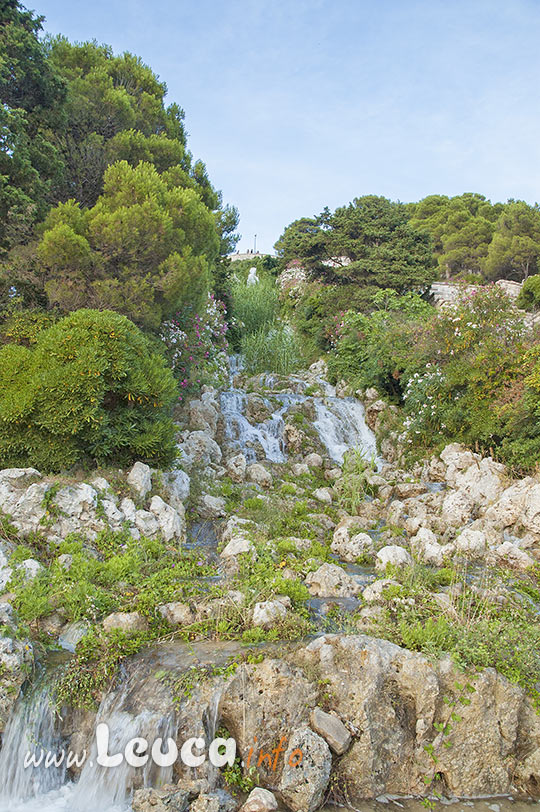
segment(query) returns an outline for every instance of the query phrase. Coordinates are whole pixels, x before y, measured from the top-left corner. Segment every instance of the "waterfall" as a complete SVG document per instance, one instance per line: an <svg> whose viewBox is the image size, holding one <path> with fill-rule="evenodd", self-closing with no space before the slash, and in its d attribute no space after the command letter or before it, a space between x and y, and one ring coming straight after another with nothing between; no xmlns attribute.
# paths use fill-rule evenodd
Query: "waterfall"
<svg viewBox="0 0 540 812"><path fill-rule="evenodd" d="M271 396L282 404L276 409L268 399L263 400L272 415L256 425L251 424L246 415L248 397L245 391L234 387L233 381L236 373L243 368L240 356L231 356L230 361L230 389L221 393L220 404L224 419L224 436L229 448L241 451L249 463L257 460L257 447L261 450L268 461L278 463L286 461L284 437L285 416L291 405L304 403L309 400L314 403L317 417L313 424L330 457L337 463L342 464L345 452L353 448L360 448L368 459L377 458L376 438L365 422L364 406L355 398L338 398L335 394L335 388L318 376L313 379L324 393L324 397L313 397L303 394L276 392ZM292 375L290 380L294 387L301 391L309 385L302 378ZM275 380L275 375L267 374L261 377L261 383L270 388Z"/></svg>
<svg viewBox="0 0 540 812"><path fill-rule="evenodd" d="M58 789L65 781L66 770L64 760L60 766L51 765L45 768L45 757L48 752L61 753L64 746L61 737L55 732L55 712L50 687L50 681L45 673L36 683L27 694L20 698L4 732L0 757L0 811L12 810L17 802ZM24 766L26 754L32 754L38 767Z"/></svg>
<svg viewBox="0 0 540 812"><path fill-rule="evenodd" d="M377 458L376 438L374 434L365 422L365 412L362 403L354 398L343 398L329 397L314 399L317 416L314 425L331 458L337 463L342 464L345 452L353 448L358 448L362 450L367 459Z"/></svg>

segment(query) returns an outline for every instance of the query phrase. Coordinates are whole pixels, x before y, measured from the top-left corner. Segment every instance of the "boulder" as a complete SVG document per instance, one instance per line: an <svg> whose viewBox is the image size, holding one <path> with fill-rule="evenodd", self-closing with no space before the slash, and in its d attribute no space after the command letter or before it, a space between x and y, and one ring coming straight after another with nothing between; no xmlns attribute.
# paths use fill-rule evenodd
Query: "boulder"
<svg viewBox="0 0 540 812"><path fill-rule="evenodd" d="M133 632L146 631L148 627L147 620L138 611L133 612L120 612L109 614L103 621L103 627L105 631L110 631L116 629L128 633Z"/></svg>
<svg viewBox="0 0 540 812"><path fill-rule="evenodd" d="M194 399L189 402L189 428L193 431L202 431L208 434L210 437L215 438L218 427L219 412L212 400L204 402L198 399Z"/></svg>
<svg viewBox="0 0 540 812"><path fill-rule="evenodd" d="M273 483L273 479L272 475L264 466L259 463L253 463L246 468L247 480L266 488L270 488Z"/></svg>
<svg viewBox="0 0 540 812"><path fill-rule="evenodd" d="M226 514L226 501L223 497L215 496L208 494L204 494L201 498L198 506L200 517L204 519L215 519L224 517Z"/></svg>
<svg viewBox="0 0 540 812"><path fill-rule="evenodd" d="M304 463L294 463L291 467L291 471L294 477L298 477L306 475L309 475L310 471L309 467Z"/></svg>
<svg viewBox="0 0 540 812"><path fill-rule="evenodd" d="M354 563L357 559L365 554L371 554L373 551L373 542L370 536L365 533L358 533L352 536L346 533L335 531L331 547L331 551L342 559L348 562Z"/></svg>
<svg viewBox="0 0 540 812"><path fill-rule="evenodd" d="M172 507L164 502L162 498L157 495L151 498L150 507L150 512L154 514L158 522L160 534L166 542L176 539L181 541L185 539L185 515L183 505L180 513Z"/></svg>
<svg viewBox="0 0 540 812"><path fill-rule="evenodd" d="M306 577L305 582L311 595L318 597L350 597L358 595L361 588L358 582L337 565L325 562L316 571L309 573Z"/></svg>
<svg viewBox="0 0 540 812"><path fill-rule="evenodd" d="M323 460L322 456L316 453L309 453L304 459L304 463L310 468L322 468L323 464Z"/></svg>
<svg viewBox="0 0 540 812"><path fill-rule="evenodd" d="M255 787L250 793L245 802L240 809L240 812L273 812L273 810L277 809L278 804L274 794L270 791L260 787Z"/></svg>
<svg viewBox="0 0 540 812"><path fill-rule="evenodd" d="M254 552L254 548L252 543L246 536L237 535L230 540L221 552L220 556L225 559L238 556L243 553Z"/></svg>
<svg viewBox="0 0 540 812"><path fill-rule="evenodd" d="M141 500L145 500L152 487L152 476L150 466L138 461L134 464L127 477L127 481L133 490Z"/></svg>
<svg viewBox="0 0 540 812"><path fill-rule="evenodd" d="M192 623L194 619L193 614L190 608L187 604L180 602L171 602L157 606L161 616L172 626L179 626L188 625Z"/></svg>
<svg viewBox="0 0 540 812"><path fill-rule="evenodd" d="M445 554L454 548L450 548L440 545L435 534L427 528L421 527L416 534L411 540L411 549L417 559L425 563L440 567L443 566Z"/></svg>
<svg viewBox="0 0 540 812"><path fill-rule="evenodd" d="M331 505L333 500L332 491L330 488L324 487L316 489L313 493L313 497L318 501L324 504Z"/></svg>
<svg viewBox="0 0 540 812"><path fill-rule="evenodd" d="M164 487L164 492L168 503L174 508L180 512L181 510L180 505L184 508L184 503L188 500L190 492L190 477L185 471L178 469L163 475Z"/></svg>
<svg viewBox="0 0 540 812"><path fill-rule="evenodd" d="M159 789L147 788L137 789L134 793L132 801L132 808L133 812L186 812L189 805L189 793L182 789L178 789L172 786L165 786Z"/></svg>
<svg viewBox="0 0 540 812"><path fill-rule="evenodd" d="M243 453L239 453L227 459L226 465L226 469L232 481L236 483L242 483L245 479L247 464L245 455Z"/></svg>
<svg viewBox="0 0 540 812"><path fill-rule="evenodd" d="M455 543L455 548L456 552L471 558L482 558L486 549L486 540L485 535L482 531L469 528L465 528L456 536Z"/></svg>
<svg viewBox="0 0 540 812"><path fill-rule="evenodd" d="M530 567L534 566L536 562L526 551L509 541L507 541L495 548L493 553L496 563L503 564L522 570L526 570Z"/></svg>
<svg viewBox="0 0 540 812"><path fill-rule="evenodd" d="M394 586L401 586L396 580L384 578L386 579L378 579L371 583L363 590L362 594L363 600L369 603L374 602L379 602L384 600L383 592L389 587Z"/></svg>
<svg viewBox="0 0 540 812"><path fill-rule="evenodd" d="M277 600L269 600L262 602L256 603L253 610L252 621L253 625L266 629L270 629L286 616L287 611L283 603Z"/></svg>
<svg viewBox="0 0 540 812"><path fill-rule="evenodd" d="M455 527L460 527L466 524L470 521L473 509L473 505L467 494L462 491L450 491L445 496L442 504L441 517L445 524Z"/></svg>
<svg viewBox="0 0 540 812"><path fill-rule="evenodd" d="M180 450L186 455L185 463L188 464L188 460L200 467L206 467L210 465L218 465L221 461L222 457L222 453L220 448L213 438L205 431L192 431L180 446Z"/></svg>
<svg viewBox="0 0 540 812"><path fill-rule="evenodd" d="M387 545L379 550L376 555L376 569L383 571L385 571L388 564L399 567L412 566L413 561L407 550L398 545Z"/></svg>

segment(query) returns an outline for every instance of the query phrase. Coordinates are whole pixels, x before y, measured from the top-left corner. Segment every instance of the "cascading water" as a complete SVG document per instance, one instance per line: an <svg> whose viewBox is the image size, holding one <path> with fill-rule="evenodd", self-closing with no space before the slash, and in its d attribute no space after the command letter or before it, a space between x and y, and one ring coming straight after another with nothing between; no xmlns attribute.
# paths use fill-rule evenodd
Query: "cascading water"
<svg viewBox="0 0 540 812"><path fill-rule="evenodd" d="M346 398L328 397L323 399L319 398L314 399L317 416L314 425L318 432L321 440L333 460L339 464L343 463L344 453L352 448L360 448L368 459L372 458L377 459L377 452L375 435L367 425L365 421L365 411L362 403L354 398Z"/></svg>
<svg viewBox="0 0 540 812"><path fill-rule="evenodd" d="M48 753L60 753L63 749L62 739L55 730L55 711L49 681L44 674L26 695L20 699L3 735L2 748L0 752L0 812L10 812L16 808L17 803L58 790L65 782L66 769L64 759L58 767L54 763L46 767L45 760ZM28 755L32 755L39 766L24 766Z"/></svg>
<svg viewBox="0 0 540 812"><path fill-rule="evenodd" d="M300 376L290 376L290 381L299 394L275 392L271 396L282 404L276 410L270 399L264 399L265 406L273 413L264 421L253 425L246 416L248 395L243 390L234 387L234 376L242 369L240 356L234 356L230 358L231 388L221 393L221 407L225 424L225 440L229 447L244 453L248 462L257 460L257 447L261 450L268 461L277 463L286 461L284 437L285 415L292 405L300 405L309 400L313 401L317 417L313 424L331 459L341 464L346 451L355 448L360 448L367 458L377 458L376 437L366 424L364 407L356 398L336 398L335 388L318 376L313 379L325 397L312 397L301 392L309 386ZM276 382L275 376L266 374L260 384L271 388Z"/></svg>
<svg viewBox="0 0 540 812"><path fill-rule="evenodd" d="M172 766L158 766L150 754L146 766L132 767L124 758L118 766L104 767L97 764L97 742L93 740L90 752L71 754L84 763L77 785L67 781L66 763L69 752L56 730L50 681L41 683L26 696L21 697L6 729L0 754L0 812L127 812L131 809L130 794L134 786L159 786L172 780ZM123 754L127 743L142 736L147 742L149 751L158 738L163 741L162 750L167 751L167 738L176 739L177 728L174 713L144 708L137 713L131 712L132 695L140 679L135 674L135 682L126 679L119 689L105 696L98 711L95 724L106 723L109 731L108 755ZM44 756L38 767L24 765L27 752L34 753L37 762L42 749ZM55 754L57 763L62 758L61 766L44 766L47 753Z"/></svg>

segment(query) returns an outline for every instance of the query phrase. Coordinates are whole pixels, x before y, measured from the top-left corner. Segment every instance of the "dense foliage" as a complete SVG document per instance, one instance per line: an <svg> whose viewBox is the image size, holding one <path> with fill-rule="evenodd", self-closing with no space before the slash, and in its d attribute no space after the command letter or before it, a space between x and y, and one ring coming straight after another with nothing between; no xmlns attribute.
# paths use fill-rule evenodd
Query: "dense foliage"
<svg viewBox="0 0 540 812"><path fill-rule="evenodd" d="M161 465L168 465L175 457L174 429L169 413L177 392L172 374L161 357L152 351L146 338L129 319L109 311L79 310L38 333L31 347L10 343L0 349L0 467L32 466L45 471L65 469L83 460L100 463L116 460L124 464L139 459Z"/></svg>
<svg viewBox="0 0 540 812"><path fill-rule="evenodd" d="M381 293L375 300L376 309L369 315L347 312L338 325L330 366L333 376L345 378L355 387L375 386L383 395L402 405L403 426L410 446L428 448L456 440L497 452L501 459L520 469L533 468L540 454L540 433L538 419L540 412L540 353L535 334L525 331L522 317L498 286L488 286L464 292L455 305L437 310L413 295L401 297L390 291Z"/></svg>

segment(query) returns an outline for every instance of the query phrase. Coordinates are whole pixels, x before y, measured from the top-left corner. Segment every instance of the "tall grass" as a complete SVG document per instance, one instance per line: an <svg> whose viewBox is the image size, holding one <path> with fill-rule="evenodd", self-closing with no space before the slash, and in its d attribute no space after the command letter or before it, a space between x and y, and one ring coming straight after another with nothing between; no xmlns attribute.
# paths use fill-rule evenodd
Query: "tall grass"
<svg viewBox="0 0 540 812"><path fill-rule="evenodd" d="M274 280L262 278L256 285L248 286L245 281L239 280L232 283L231 288L231 314L236 323L234 327L239 336L245 336L250 335L265 327L268 329L273 324L278 312L278 295Z"/></svg>
<svg viewBox="0 0 540 812"><path fill-rule="evenodd" d="M289 326L276 323L269 328L260 327L257 331L246 335L242 338L241 349L244 358L245 368L248 374L256 374L261 372L270 371L280 374L289 374L299 369L302 363L302 353L297 337Z"/></svg>

